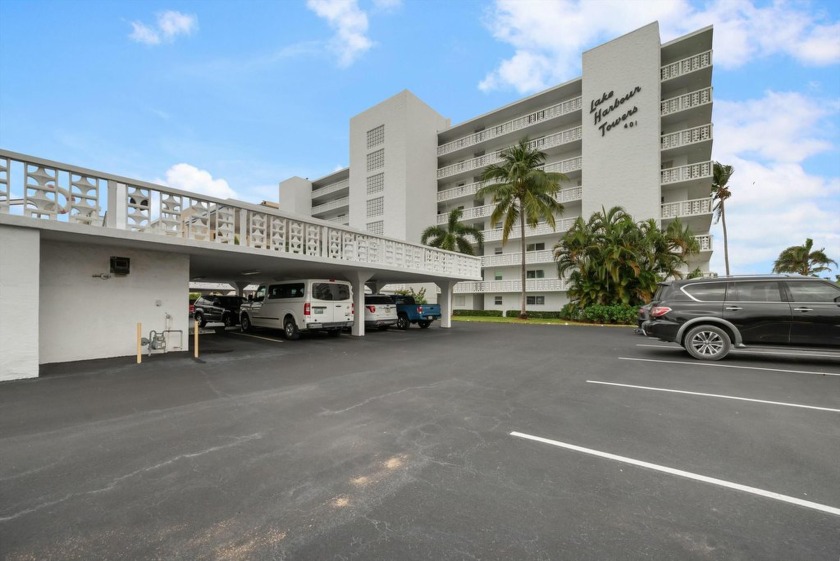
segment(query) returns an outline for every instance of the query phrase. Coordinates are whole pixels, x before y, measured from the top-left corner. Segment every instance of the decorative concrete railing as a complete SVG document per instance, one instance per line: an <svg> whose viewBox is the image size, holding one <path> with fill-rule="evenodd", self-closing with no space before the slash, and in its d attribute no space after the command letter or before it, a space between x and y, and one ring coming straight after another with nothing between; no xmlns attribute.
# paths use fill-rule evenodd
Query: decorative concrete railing
<svg viewBox="0 0 840 561"><path fill-rule="evenodd" d="M661 170L661 185L669 184L698 179L708 178L712 178L712 163L707 161L695 164L687 165Z"/></svg>
<svg viewBox="0 0 840 561"><path fill-rule="evenodd" d="M454 293L458 294L521 292L521 280L502 280L500 281L470 281L457 283L454 288ZM561 279L530 279L526 281L526 291L531 293L536 292L559 292L568 290L566 282Z"/></svg>
<svg viewBox="0 0 840 561"><path fill-rule="evenodd" d="M479 182L472 183L448 189L438 192L437 197L437 202L443 202L464 197L474 196L481 187L483 183Z"/></svg>
<svg viewBox="0 0 840 561"><path fill-rule="evenodd" d="M582 157L578 157L572 158L551 164L548 164L543 167L544 171L551 172L570 173L576 171L580 171L582 168Z"/></svg>
<svg viewBox="0 0 840 561"><path fill-rule="evenodd" d="M712 103L712 87L706 88L664 100L660 102L660 112L662 117L675 113L689 109Z"/></svg>
<svg viewBox="0 0 840 561"><path fill-rule="evenodd" d="M495 255L482 256L482 267L499 267L521 265L521 253L515 252ZM541 251L526 252L526 264L537 264L550 263L554 261L553 250L543 250Z"/></svg>
<svg viewBox="0 0 840 561"><path fill-rule="evenodd" d="M318 198L341 191L349 188L349 180L345 179L336 183L315 189L312 192L312 200Z"/></svg>
<svg viewBox="0 0 840 561"><path fill-rule="evenodd" d="M704 52L661 67L661 80L663 81L672 79L708 67L712 65L712 50Z"/></svg>
<svg viewBox="0 0 840 561"><path fill-rule="evenodd" d="M526 226L526 237L555 234L559 234L571 228L574 223L575 218L556 219L556 229L554 229L548 224L544 222L540 223L534 228ZM501 228L484 230L483 233L485 243L492 241L501 241L503 236ZM520 228L517 226L512 229L508 239L520 239Z"/></svg>
<svg viewBox="0 0 840 561"><path fill-rule="evenodd" d="M505 134L524 129L530 126L580 110L582 106L581 96L544 109L539 110L499 125L493 126L439 146L437 151L439 157L459 149L466 148Z"/></svg>
<svg viewBox="0 0 840 561"><path fill-rule="evenodd" d="M471 220L490 217L496 205L492 204L475 207L464 208L461 220ZM582 199L582 187L576 186L577 187L562 188L555 198L559 203L566 203ZM449 212L437 214L437 223L440 225L447 224L449 217Z"/></svg>
<svg viewBox="0 0 840 561"><path fill-rule="evenodd" d="M437 170L437 178L440 179L466 171L476 170L501 161L500 152L506 149L497 150L492 153L446 166ZM580 140L582 137L582 127L578 126L570 129L528 141L528 147L533 150L543 150Z"/></svg>
<svg viewBox="0 0 840 561"><path fill-rule="evenodd" d="M708 124L667 134L661 135L661 150L673 149L712 140L712 132L713 128L711 124Z"/></svg>
<svg viewBox="0 0 840 561"><path fill-rule="evenodd" d="M700 235L695 237L698 243L700 252L707 252L713 250L713 237L710 235Z"/></svg>
<svg viewBox="0 0 840 561"><path fill-rule="evenodd" d="M349 207L349 197L345 197L322 204L318 205L312 207L312 214L314 215L345 207Z"/></svg>
<svg viewBox="0 0 840 561"><path fill-rule="evenodd" d="M355 263L392 269L402 269L435 275L469 278L481 278L480 258L371 235L316 219L286 214L275 209L233 200L224 200L7 151L0 149L0 212L13 213L32 218L86 225L94 229L116 229L191 240L212 246L220 244L236 245L263 250L267 254L280 254L314 257L330 262Z"/></svg>
<svg viewBox="0 0 840 561"><path fill-rule="evenodd" d="M712 203L711 198L704 198L661 204L661 219L667 219L703 215L712 213Z"/></svg>

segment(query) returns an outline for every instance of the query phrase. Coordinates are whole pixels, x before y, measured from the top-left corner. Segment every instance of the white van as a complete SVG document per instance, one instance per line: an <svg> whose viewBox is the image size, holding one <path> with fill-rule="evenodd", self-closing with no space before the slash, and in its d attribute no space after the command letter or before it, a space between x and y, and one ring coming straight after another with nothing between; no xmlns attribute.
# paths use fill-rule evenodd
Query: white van
<svg viewBox="0 0 840 561"><path fill-rule="evenodd" d="M352 299L352 287L349 282L337 280L309 279L305 280L284 281L260 286L252 299L242 304L240 314L240 323L242 331L249 331L254 327L282 329L286 338L292 340L298 339L302 331L326 330L331 336L339 336L343 329L352 327L354 319L354 305Z"/></svg>

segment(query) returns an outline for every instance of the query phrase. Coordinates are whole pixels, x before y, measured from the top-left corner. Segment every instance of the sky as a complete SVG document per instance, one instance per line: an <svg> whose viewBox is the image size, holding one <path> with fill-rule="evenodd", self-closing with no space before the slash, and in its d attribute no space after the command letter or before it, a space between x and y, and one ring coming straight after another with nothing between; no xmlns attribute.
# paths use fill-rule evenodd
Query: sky
<svg viewBox="0 0 840 561"><path fill-rule="evenodd" d="M581 75L581 52L657 20L663 42L714 24L714 159L735 167L726 208L732 274L769 273L781 250L809 239L840 263L840 1L693 0L204 0L200 1L0 0L0 148L222 198L231 197L251 202L278 201L278 182L293 176L318 178L349 165L349 118L407 88L454 125ZM716 223L711 270L724 273L722 228Z"/></svg>

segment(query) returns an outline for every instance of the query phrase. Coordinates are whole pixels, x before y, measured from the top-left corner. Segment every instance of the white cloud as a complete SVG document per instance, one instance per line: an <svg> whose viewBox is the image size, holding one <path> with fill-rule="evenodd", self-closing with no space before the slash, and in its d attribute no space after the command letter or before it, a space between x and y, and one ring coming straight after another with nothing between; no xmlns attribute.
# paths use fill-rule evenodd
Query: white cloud
<svg viewBox="0 0 840 561"><path fill-rule="evenodd" d="M131 22L132 32L129 36L132 40L148 45L158 45L164 42L173 42L178 35L191 35L198 27L197 16L185 14L175 11L165 11L157 15L156 25L151 27L139 22Z"/></svg>
<svg viewBox="0 0 840 561"><path fill-rule="evenodd" d="M222 199L239 197L233 189L232 190L225 179L214 179L209 172L185 163L180 163L173 166L166 171L166 179L155 182L177 189L206 195Z"/></svg>
<svg viewBox="0 0 840 561"><path fill-rule="evenodd" d="M708 25L715 25L715 63L727 68L737 68L756 58L784 54L806 64L825 65L840 62L840 23L826 21L818 14L807 11L807 4L779 1L758 8L754 0L716 0L699 9L686 0L648 0L644 2L565 0L550 2L539 0L496 0L494 7L489 11L485 23L497 40L514 47L514 54L502 62L478 84L482 91L512 87L520 93L531 93L579 75L580 53L600 42L614 38L655 20L659 21L663 42Z"/></svg>
<svg viewBox="0 0 840 561"><path fill-rule="evenodd" d="M367 37L368 25L367 14L359 8L357 0L307 0L307 7L320 17L326 20L336 33L330 43L330 48L338 57L338 66L343 67L348 67L375 44Z"/></svg>

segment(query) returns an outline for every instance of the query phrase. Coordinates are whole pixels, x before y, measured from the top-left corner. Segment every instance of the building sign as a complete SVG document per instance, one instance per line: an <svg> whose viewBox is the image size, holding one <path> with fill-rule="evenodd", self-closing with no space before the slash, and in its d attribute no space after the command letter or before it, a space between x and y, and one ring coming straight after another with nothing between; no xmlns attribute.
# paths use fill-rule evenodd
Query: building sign
<svg viewBox="0 0 840 561"><path fill-rule="evenodd" d="M631 128L638 125L637 121L631 118L638 110L637 106L628 107L624 105L629 101L638 93L641 92L641 87L637 86L620 98L616 97L614 91L604 92L600 98L592 100L590 106L590 114L593 115L594 124L601 132L603 137L606 133L622 124L624 128ZM620 115L617 113L623 109L623 111Z"/></svg>

